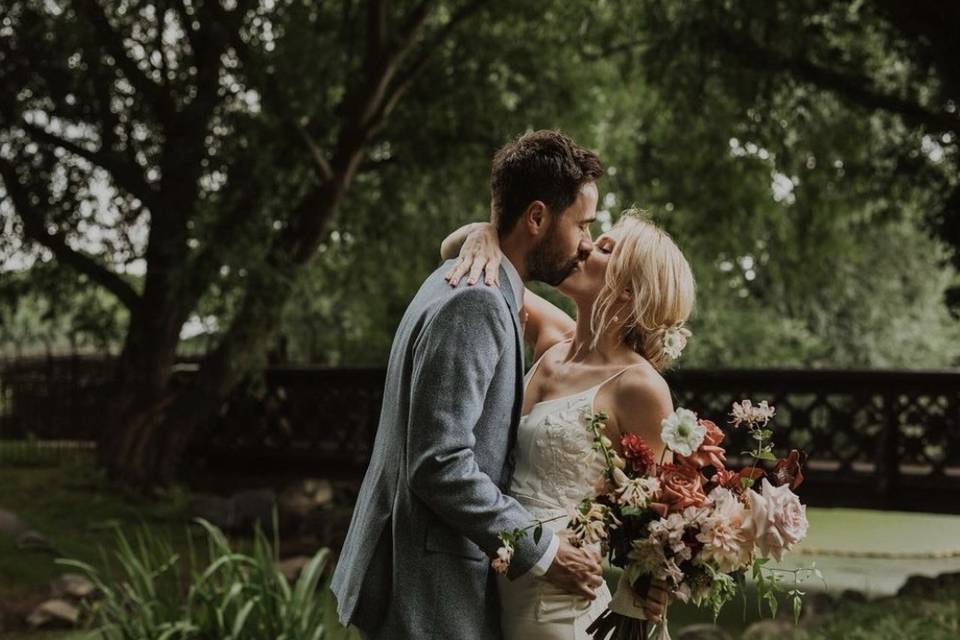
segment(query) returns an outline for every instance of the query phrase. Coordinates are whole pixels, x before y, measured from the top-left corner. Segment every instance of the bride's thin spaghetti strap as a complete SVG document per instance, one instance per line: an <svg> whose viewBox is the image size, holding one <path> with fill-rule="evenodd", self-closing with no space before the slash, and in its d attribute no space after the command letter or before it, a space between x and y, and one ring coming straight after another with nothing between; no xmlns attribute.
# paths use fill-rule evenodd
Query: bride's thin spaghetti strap
<svg viewBox="0 0 960 640"><path fill-rule="evenodd" d="M534 363L527 372L525 377L528 382L531 379L534 373L549 352L550 352L559 345L567 342L571 342L573 338L567 338L569 339L562 340L558 342L546 349L544 351L541 355Z"/></svg>
<svg viewBox="0 0 960 640"><path fill-rule="evenodd" d="M630 369L643 365L645 363L634 363L636 364L629 365L625 367L616 373L602 381L594 387L598 392L604 386L608 383L612 381L620 376L625 372Z"/></svg>

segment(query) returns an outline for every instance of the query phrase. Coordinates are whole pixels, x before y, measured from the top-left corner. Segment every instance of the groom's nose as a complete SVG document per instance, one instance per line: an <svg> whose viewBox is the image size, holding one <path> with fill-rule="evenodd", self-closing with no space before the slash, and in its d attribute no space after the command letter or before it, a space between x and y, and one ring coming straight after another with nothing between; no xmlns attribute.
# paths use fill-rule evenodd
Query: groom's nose
<svg viewBox="0 0 960 640"><path fill-rule="evenodd" d="M593 249L593 244L591 240L584 238L586 239L582 239L578 247L578 252L577 256L578 260L582 262L587 260Z"/></svg>

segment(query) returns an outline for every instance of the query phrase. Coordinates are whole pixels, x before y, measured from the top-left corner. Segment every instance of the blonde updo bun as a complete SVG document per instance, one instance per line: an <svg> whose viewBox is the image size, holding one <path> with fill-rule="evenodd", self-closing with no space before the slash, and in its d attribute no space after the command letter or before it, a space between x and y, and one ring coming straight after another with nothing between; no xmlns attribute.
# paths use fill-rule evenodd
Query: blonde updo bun
<svg viewBox="0 0 960 640"><path fill-rule="evenodd" d="M604 285L594 305L591 320L595 346L602 334L614 324L622 321L623 340L658 370L666 368L686 343L690 333L683 325L692 311L695 298L695 281L688 262L670 236L652 222L639 209L630 209L623 212L611 232L616 234L616 244L607 266ZM625 308L619 296L625 289L633 293ZM671 345L667 348L665 337L671 334Z"/></svg>

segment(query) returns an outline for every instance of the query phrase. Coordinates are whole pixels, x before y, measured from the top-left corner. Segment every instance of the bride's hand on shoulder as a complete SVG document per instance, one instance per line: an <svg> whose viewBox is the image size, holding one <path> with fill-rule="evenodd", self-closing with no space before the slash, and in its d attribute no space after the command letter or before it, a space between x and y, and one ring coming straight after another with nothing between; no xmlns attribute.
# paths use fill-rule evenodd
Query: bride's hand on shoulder
<svg viewBox="0 0 960 640"><path fill-rule="evenodd" d="M484 282L488 285L499 285L499 269L503 256L499 243L499 239L494 225L488 223L479 224L468 234L461 247L457 263L446 273L445 278L451 286L457 287L464 275L467 275L467 285L472 286L480 280L481 274L484 274Z"/></svg>

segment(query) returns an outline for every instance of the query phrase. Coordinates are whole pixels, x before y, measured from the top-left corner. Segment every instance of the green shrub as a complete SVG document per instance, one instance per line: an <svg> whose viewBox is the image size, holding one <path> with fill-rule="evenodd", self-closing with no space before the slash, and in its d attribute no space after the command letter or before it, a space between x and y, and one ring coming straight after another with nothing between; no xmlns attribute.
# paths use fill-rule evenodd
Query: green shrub
<svg viewBox="0 0 960 640"><path fill-rule="evenodd" d="M865 603L845 603L816 629L810 631L802 640L955 640L960 637L960 588L942 589L928 597L904 596L882 599Z"/></svg>
<svg viewBox="0 0 960 640"><path fill-rule="evenodd" d="M250 554L233 549L224 534L209 522L197 519L207 541L199 557L190 535L189 558L183 559L168 540L142 527L132 540L118 530L114 564L103 552L103 566L99 568L76 560L58 560L60 564L78 569L92 579L102 595L89 606L88 617L96 640L338 640L342 638L357 638L356 634L340 626L336 618L334 599L324 578L330 550L321 549L303 569L292 586L277 568L278 542L275 534L272 542L258 527Z"/></svg>

